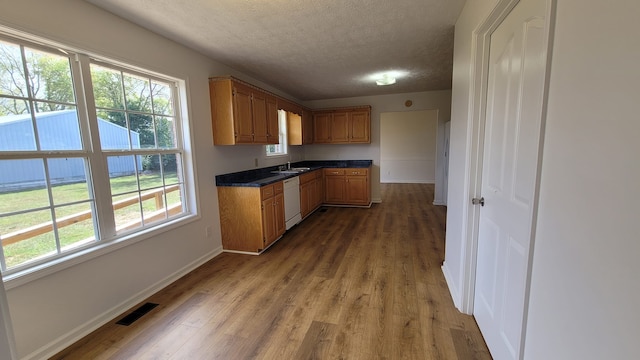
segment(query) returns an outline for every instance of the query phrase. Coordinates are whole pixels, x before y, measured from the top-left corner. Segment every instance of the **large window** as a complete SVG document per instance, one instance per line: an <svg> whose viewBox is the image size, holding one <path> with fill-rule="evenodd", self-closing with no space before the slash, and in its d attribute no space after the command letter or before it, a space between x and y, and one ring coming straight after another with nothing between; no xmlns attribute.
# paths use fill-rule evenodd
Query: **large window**
<svg viewBox="0 0 640 360"><path fill-rule="evenodd" d="M179 80L115 64L86 55L8 37L0 37L0 241L0 266L3 273L10 273L41 264L163 224L189 213L187 201L187 183L184 176L185 147L183 134L184 120L180 117Z"/></svg>

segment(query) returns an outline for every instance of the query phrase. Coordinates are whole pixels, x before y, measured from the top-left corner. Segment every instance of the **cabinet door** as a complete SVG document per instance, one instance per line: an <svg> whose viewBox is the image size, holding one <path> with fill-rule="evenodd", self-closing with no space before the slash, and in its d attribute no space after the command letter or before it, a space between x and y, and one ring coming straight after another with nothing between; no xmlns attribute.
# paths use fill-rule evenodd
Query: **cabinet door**
<svg viewBox="0 0 640 360"><path fill-rule="evenodd" d="M262 201L262 212L263 234L263 244L265 248L267 246L276 239L277 235L276 223L275 220L276 216L275 197L271 197Z"/></svg>
<svg viewBox="0 0 640 360"><path fill-rule="evenodd" d="M343 143L349 141L349 112L334 112L331 122L331 143Z"/></svg>
<svg viewBox="0 0 640 360"><path fill-rule="evenodd" d="M314 139L313 118L311 111L303 110L302 119L302 144L312 144Z"/></svg>
<svg viewBox="0 0 640 360"><path fill-rule="evenodd" d="M324 201L324 185L323 178L321 177L316 178L315 194L314 198L315 200L313 208L315 208L321 205Z"/></svg>
<svg viewBox="0 0 640 360"><path fill-rule="evenodd" d="M307 182L300 185L300 211L303 218L311 211L312 207L310 203L312 186L312 182Z"/></svg>
<svg viewBox="0 0 640 360"><path fill-rule="evenodd" d="M270 95L267 99L267 110L267 140L268 144L279 144L279 133L278 110L277 105L276 98Z"/></svg>
<svg viewBox="0 0 640 360"><path fill-rule="evenodd" d="M319 113L313 115L314 128L313 143L329 143L331 140L331 123L332 113Z"/></svg>
<svg viewBox="0 0 640 360"><path fill-rule="evenodd" d="M280 236L285 233L286 229L284 209L284 194L279 192L274 198L275 202L274 203L274 217L275 235L272 241L273 241Z"/></svg>
<svg viewBox="0 0 640 360"><path fill-rule="evenodd" d="M370 116L368 111L354 111L350 113L349 126L349 134L350 138L349 141L353 143L370 143Z"/></svg>
<svg viewBox="0 0 640 360"><path fill-rule="evenodd" d="M253 143L253 134L251 98L251 92L249 88L239 84L234 84L233 96L234 102L234 122L236 141L238 143Z"/></svg>
<svg viewBox="0 0 640 360"><path fill-rule="evenodd" d="M367 180L367 176L357 175L346 175L346 194L345 199L346 203L351 204L368 204L369 195L368 192Z"/></svg>
<svg viewBox="0 0 640 360"><path fill-rule="evenodd" d="M268 137L267 136L267 122L268 124L267 115L267 105L266 94L258 91L252 90L252 97L253 133L253 142L259 144L267 144Z"/></svg>
<svg viewBox="0 0 640 360"><path fill-rule="evenodd" d="M331 175L325 177L325 202L330 203L343 203L345 199L345 187L346 181L345 176L341 175Z"/></svg>

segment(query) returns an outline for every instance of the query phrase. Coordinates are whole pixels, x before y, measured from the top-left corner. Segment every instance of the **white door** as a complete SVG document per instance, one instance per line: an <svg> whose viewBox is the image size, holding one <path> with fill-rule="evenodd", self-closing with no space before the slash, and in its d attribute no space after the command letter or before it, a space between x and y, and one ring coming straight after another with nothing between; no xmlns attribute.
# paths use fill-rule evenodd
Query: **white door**
<svg viewBox="0 0 640 360"><path fill-rule="evenodd" d="M494 359L499 360L520 358L528 270L540 132L547 43L545 35L545 0L521 0L491 35L481 193L485 204L480 210L474 308L474 315Z"/></svg>

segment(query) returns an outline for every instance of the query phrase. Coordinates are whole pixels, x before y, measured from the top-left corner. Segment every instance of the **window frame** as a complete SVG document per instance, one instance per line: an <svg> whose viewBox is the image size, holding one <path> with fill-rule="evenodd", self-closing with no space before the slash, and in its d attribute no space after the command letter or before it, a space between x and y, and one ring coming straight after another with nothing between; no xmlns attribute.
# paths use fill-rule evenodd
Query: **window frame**
<svg viewBox="0 0 640 360"><path fill-rule="evenodd" d="M188 107L187 81L178 76L162 74L150 69L129 64L81 49L77 49L0 25L0 40L44 52L68 57L70 61L71 81L74 88L76 110L82 146L81 150L56 150L8 151L0 152L0 160L42 159L45 163L48 159L69 157L83 159L86 169L86 182L92 203L96 240L66 251L59 247L55 254L41 259L28 261L7 269L4 265L4 253L1 246L2 276L7 288L14 287L149 238L199 219L200 211L196 195L197 179L194 163L192 127L189 120ZM119 150L101 150L98 119L92 85L90 67L92 63L170 85L173 105L175 148L165 149L159 147L156 138L156 147L151 149L130 149L126 152ZM161 221L116 234L107 161L108 156L116 154L122 156L154 155L175 154L180 162L182 211L179 215L168 216ZM48 191L52 188L49 177L45 179ZM40 100L29 95L28 102ZM50 200L48 208L52 209L56 206ZM138 182L138 192L142 191Z"/></svg>

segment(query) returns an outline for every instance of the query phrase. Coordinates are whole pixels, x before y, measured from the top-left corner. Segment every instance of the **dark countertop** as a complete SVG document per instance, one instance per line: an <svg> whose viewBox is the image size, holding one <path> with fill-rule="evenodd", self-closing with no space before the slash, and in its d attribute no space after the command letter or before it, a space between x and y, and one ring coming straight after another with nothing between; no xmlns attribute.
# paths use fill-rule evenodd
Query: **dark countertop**
<svg viewBox="0 0 640 360"><path fill-rule="evenodd" d="M216 186L259 187L297 176L303 173L291 174L275 174L271 171L277 171L279 166L268 167L237 172L219 175L215 176ZM309 160L290 164L292 168L307 167L312 171L323 168L367 168L372 166L372 160Z"/></svg>

